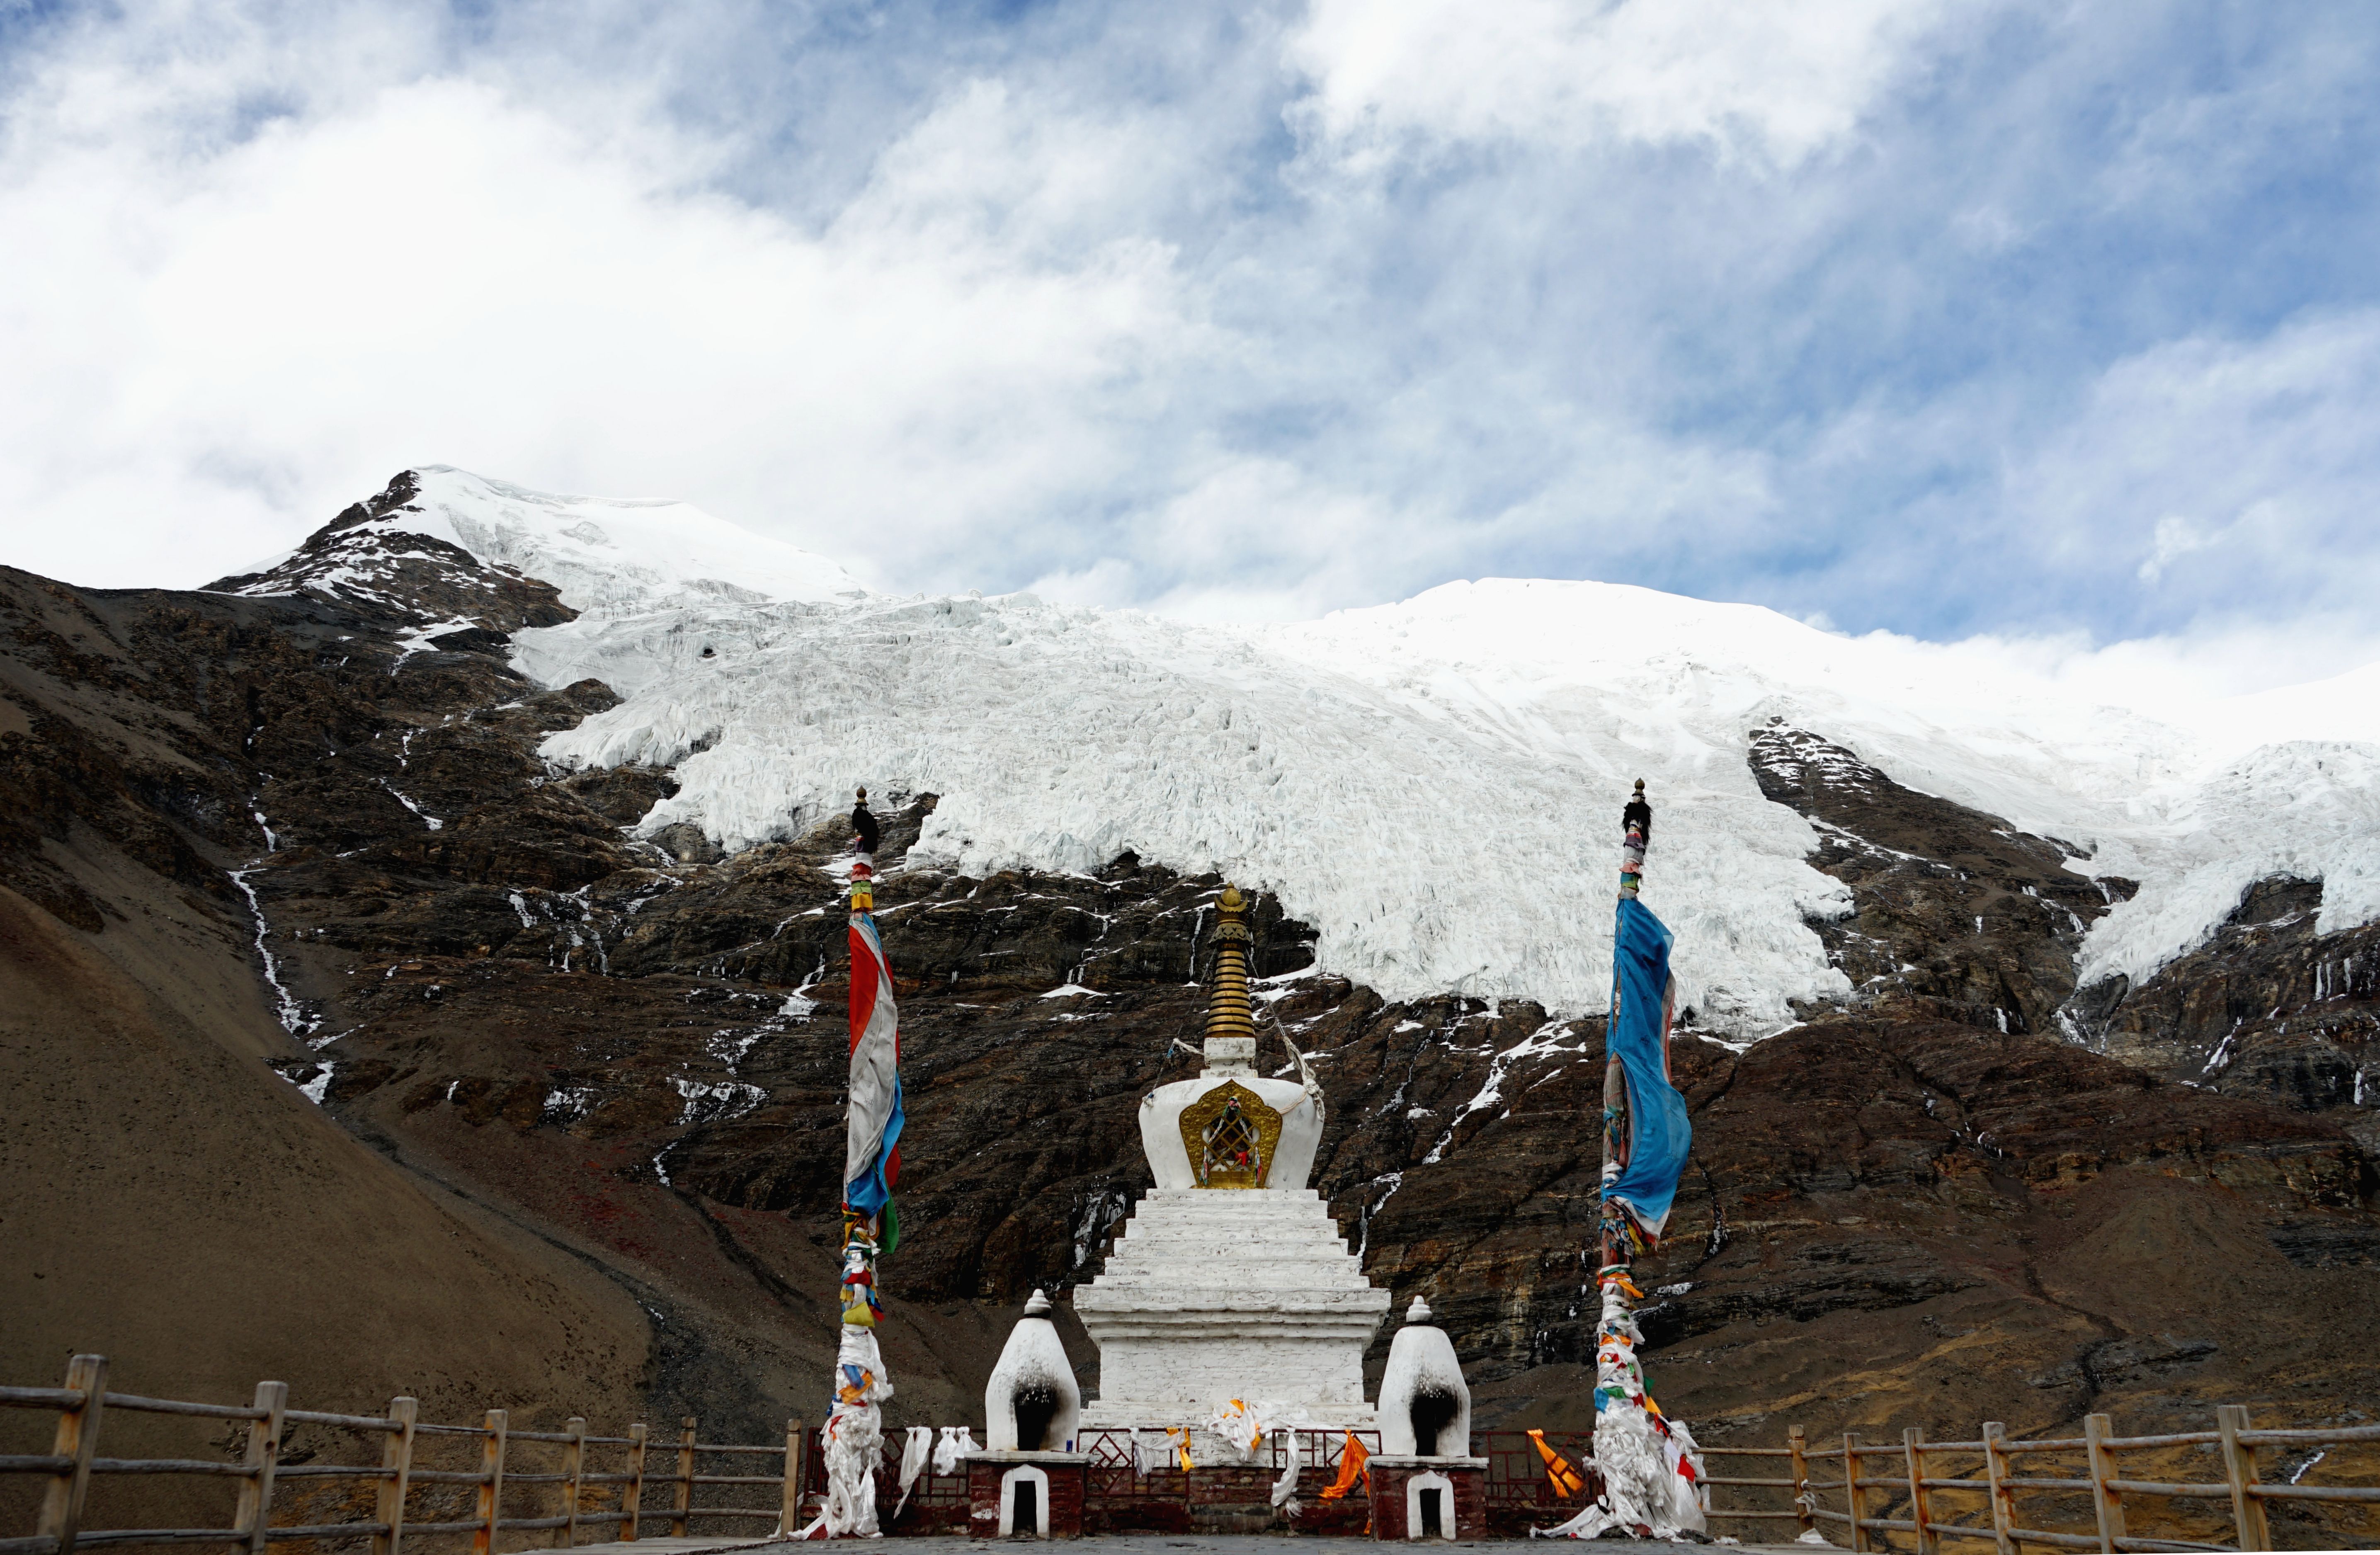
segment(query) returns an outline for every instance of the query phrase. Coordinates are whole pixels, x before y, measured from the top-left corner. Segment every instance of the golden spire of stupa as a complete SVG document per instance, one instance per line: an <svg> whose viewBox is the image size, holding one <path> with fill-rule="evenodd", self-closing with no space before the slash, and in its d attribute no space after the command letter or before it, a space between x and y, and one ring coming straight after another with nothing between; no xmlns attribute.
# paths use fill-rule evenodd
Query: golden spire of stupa
<svg viewBox="0 0 2380 1555"><path fill-rule="evenodd" d="M1226 884L1219 905L1220 919L1214 937L1215 960L1212 990L1204 1030L1209 1062L1222 1056L1253 1060L1255 1031L1247 983L1247 955L1252 935L1245 920L1245 902L1235 887ZM1246 1044L1220 1055L1214 1044L1220 1039L1240 1039Z"/></svg>

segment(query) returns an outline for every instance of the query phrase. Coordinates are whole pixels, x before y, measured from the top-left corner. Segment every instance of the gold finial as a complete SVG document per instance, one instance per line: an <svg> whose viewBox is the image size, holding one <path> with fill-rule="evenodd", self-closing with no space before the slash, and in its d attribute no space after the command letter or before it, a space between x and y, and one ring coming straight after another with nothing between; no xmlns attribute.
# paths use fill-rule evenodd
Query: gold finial
<svg viewBox="0 0 2380 1555"><path fill-rule="evenodd" d="M1217 1039L1245 1039L1250 1045L1250 1057L1255 1035L1251 1002L1247 989L1247 952L1253 939L1245 920L1245 900L1233 885L1227 883L1219 901L1220 920L1215 932L1214 982L1205 1028L1210 1062L1218 1056L1211 1044Z"/></svg>

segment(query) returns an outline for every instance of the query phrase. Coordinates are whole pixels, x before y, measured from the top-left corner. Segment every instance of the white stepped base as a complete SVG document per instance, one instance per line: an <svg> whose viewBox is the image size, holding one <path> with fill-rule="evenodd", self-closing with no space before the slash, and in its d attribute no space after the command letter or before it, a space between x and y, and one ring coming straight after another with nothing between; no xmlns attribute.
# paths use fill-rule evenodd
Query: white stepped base
<svg viewBox="0 0 2380 1555"><path fill-rule="evenodd" d="M1074 1308L1101 1352L1101 1398L1086 1405L1081 1423L1091 1429L1193 1425L1232 1397L1303 1410L1316 1426L1368 1427L1376 1414L1363 1397L1361 1356L1389 1304L1388 1294L1370 1285L1315 1190L1214 1190L1160 1187L1145 1196L1095 1282L1075 1291Z"/></svg>

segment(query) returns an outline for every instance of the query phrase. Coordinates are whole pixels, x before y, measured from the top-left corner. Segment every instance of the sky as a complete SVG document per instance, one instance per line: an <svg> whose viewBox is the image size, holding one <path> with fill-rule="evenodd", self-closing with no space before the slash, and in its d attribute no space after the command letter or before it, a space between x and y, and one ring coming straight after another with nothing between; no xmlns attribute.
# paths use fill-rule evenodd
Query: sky
<svg viewBox="0 0 2380 1555"><path fill-rule="evenodd" d="M2236 690L2338 673L2380 657L2380 8L2342 5L1689 0L1330 0L1239 5L315 0L107 5L0 0L0 561L86 585L191 587L282 549L408 465L443 462L545 491L674 498L833 557L882 589L1011 591L1207 619L1297 619L1482 576L1591 578L1765 605L1845 632L2005 642L2018 655L2144 655Z"/></svg>

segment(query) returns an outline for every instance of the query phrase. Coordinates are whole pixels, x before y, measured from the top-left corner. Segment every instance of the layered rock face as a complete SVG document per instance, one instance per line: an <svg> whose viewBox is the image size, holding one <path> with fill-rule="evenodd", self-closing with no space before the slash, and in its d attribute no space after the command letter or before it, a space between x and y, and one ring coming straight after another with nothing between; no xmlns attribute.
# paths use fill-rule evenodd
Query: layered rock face
<svg viewBox="0 0 2380 1555"><path fill-rule="evenodd" d="M2268 1098L2294 1111L2330 1116L2369 1152L2380 1155L2380 924L2325 936L2315 932L2323 883L2279 877L2258 882L2209 942L2135 990L2121 977L2085 990L2074 1002L2095 1047L2170 1080L2227 1094Z"/></svg>
<svg viewBox="0 0 2380 1555"><path fill-rule="evenodd" d="M2072 845L2016 832L2003 820L1909 788L1811 732L1770 725L1752 732L1748 758L1765 795L1808 816L1822 832L1815 865L1853 887L1854 916L1814 925L1856 988L1852 1007L1895 1013L1920 1012L1998 1030L2054 1032L2180 1086L2271 1100L2293 1112L2328 1114L2372 1152L2379 1145L2380 1056L2380 924L2323 936L2316 929L2323 882L2278 877L2257 882L2208 942L2134 990L2123 977L2077 990L2073 953L2089 923L2136 889L2119 877L2082 878L2060 868Z"/></svg>
<svg viewBox="0 0 2380 1555"><path fill-rule="evenodd" d="M661 1414L693 1411L762 1440L794 1413L816 1416L834 1327L832 1254L844 1047L837 826L722 857L699 837L627 834L674 781L664 771L549 771L535 743L612 701L600 683L541 690L506 668L504 634L564 609L534 581L438 554L424 577L346 586L334 528L289 595L101 593L5 573L0 729L0 868L42 936L170 1006L205 978L240 1082L416 1193L455 1225L559 1271L547 1309L623 1312L604 1367ZM2363 1074L2375 1010L2372 930L2315 936L2305 885L2270 883L2206 946L2137 989L2074 990L2073 944L2117 893L2060 869L2062 845L1906 788L1808 730L1749 729L1745 754L1766 794L1822 823L1817 865L1852 888L1853 916L1816 926L1856 993L1743 1050L1684 1031L1676 1056L1697 1140L1645 1321L1656 1396L1716 1441L1921 1423L1937 1435L1998 1417L2018 1431L2111 1409L2129 1428L2195 1419L2221 1399L2301 1419L2348 1415L2375 1396L2380 1261ZM886 1267L892 1425L970 1419L1016 1302L1046 1284L1077 1369L1096 1394L1099 1367L1070 1306L1151 1185L1135 1119L1145 1093L1193 1075L1220 884L1120 858L1090 875L966 877L906 862L932 795L886 804L877 914L904 1001L904 1244ZM1588 1413L1599 1026L1454 996L1396 1003L1312 969L1306 929L1258 897L1250 952L1260 1005L1309 1053L1330 1104L1312 1182L1371 1283L1431 1304L1473 1379L1477 1424L1584 1425ZM13 1379L41 1382L69 1343L136 1358L181 1339L95 1313L120 1270L62 1257L47 1318L8 1330ZM97 1084L116 1059L60 1015L10 1027L25 1064ZM144 1222L255 1167L237 1139L191 1144L200 1170L161 1200L122 1197ZM560 1369L589 1342L591 1315L512 1343ZM12 1216L65 1213L30 1163L9 1178ZM245 1355L176 1385L235 1397L260 1374ZM1658 839L1645 900L1663 911ZM415 1324L473 1332L464 1310ZM49 977L21 937L12 965ZM1288 1060L1262 1038L1260 1075Z"/></svg>

